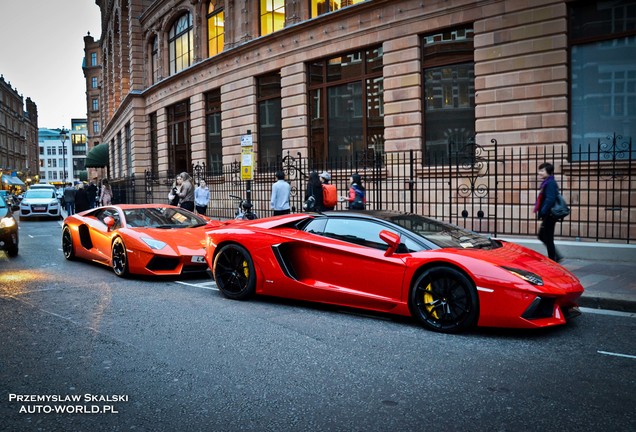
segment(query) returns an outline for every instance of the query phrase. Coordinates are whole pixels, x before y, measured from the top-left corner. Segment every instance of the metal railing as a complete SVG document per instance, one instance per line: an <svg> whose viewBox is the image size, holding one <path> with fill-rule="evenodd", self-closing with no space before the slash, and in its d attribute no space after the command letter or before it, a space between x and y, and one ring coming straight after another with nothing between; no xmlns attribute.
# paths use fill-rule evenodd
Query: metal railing
<svg viewBox="0 0 636 432"><path fill-rule="evenodd" d="M556 237L592 240L607 240L630 243L636 238L635 216L636 180L634 173L632 141L613 135L575 153L569 153L562 145L531 148L500 148L494 139L488 147L472 145L470 151L462 150L444 157L442 162L424 158L420 151L382 153L368 152L318 163L296 154L287 153L274 164L255 168L251 188L251 201L259 218L272 215L269 204L272 183L276 181L274 171L282 168L291 187L290 205L293 211L302 211L309 171L329 171L340 195L347 194L351 174L357 172L362 176L367 192L367 208L415 212L459 225L472 230L497 236L508 235L537 235L537 221L533 210L539 187L538 166L544 162L552 162L561 192L571 207L571 213L565 221L557 225ZM236 204L228 195L246 196L246 182L241 179L240 163L234 162L208 171L204 164L196 164L191 172L195 182L204 179L212 193L207 215L214 218L233 218ZM144 203L165 202L174 176L147 172L142 178L131 177L112 181L115 202Z"/></svg>

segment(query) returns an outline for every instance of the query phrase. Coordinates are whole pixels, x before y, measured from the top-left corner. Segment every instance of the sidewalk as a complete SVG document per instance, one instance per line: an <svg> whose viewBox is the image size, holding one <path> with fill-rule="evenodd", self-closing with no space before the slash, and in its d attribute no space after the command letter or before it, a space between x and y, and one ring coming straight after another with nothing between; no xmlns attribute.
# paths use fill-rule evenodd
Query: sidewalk
<svg viewBox="0 0 636 432"><path fill-rule="evenodd" d="M636 313L636 245L574 242L570 241L555 241L558 250L566 257L560 264L576 275L581 282L585 290L580 300L580 306L591 308L607 309L632 313ZM545 247L538 240L530 239L510 238L509 240L524 245L545 255Z"/></svg>

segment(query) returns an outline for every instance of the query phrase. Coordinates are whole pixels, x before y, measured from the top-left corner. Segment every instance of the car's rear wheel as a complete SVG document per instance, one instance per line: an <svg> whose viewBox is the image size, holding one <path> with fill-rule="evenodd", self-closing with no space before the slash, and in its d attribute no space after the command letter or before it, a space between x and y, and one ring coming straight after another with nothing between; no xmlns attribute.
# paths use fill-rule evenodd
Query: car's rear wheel
<svg viewBox="0 0 636 432"><path fill-rule="evenodd" d="M62 237L62 248L64 256L67 260L73 260L75 256L75 252L74 249L72 236L70 228L66 225L63 230Z"/></svg>
<svg viewBox="0 0 636 432"><path fill-rule="evenodd" d="M112 247L112 256L111 254L112 267L115 274L120 277L124 277L128 275L129 271L128 261L126 248L124 242L121 237L117 237L113 242Z"/></svg>
<svg viewBox="0 0 636 432"><path fill-rule="evenodd" d="M447 333L456 333L475 326L478 318L478 298L474 284L465 274L454 268L443 266L429 268L415 279L410 292L409 305L412 315L426 327L432 330Z"/></svg>
<svg viewBox="0 0 636 432"><path fill-rule="evenodd" d="M247 299L254 295L256 284L256 276L253 261L248 251L240 245L234 244L229 244L221 248L214 259L213 268L213 272L214 278L219 289L224 296L231 299L240 300Z"/></svg>

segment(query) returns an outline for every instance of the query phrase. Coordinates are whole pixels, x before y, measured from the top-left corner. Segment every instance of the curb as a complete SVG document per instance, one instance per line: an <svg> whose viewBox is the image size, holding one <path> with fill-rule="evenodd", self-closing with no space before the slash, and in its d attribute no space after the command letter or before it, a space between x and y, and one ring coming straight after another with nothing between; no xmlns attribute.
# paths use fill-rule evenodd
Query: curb
<svg viewBox="0 0 636 432"><path fill-rule="evenodd" d="M617 299L595 296L585 296L585 291L579 300L579 306L594 309L600 309L617 311L631 313L636 313L636 301L632 301L624 299Z"/></svg>

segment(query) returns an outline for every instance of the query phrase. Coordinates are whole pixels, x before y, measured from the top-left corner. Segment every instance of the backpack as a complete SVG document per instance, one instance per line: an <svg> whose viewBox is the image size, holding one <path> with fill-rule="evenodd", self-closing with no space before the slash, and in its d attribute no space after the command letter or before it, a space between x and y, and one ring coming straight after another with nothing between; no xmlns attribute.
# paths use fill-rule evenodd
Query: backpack
<svg viewBox="0 0 636 432"><path fill-rule="evenodd" d="M327 208L334 208L337 203L337 191L335 185L331 184L322 184L323 194L323 206Z"/></svg>

